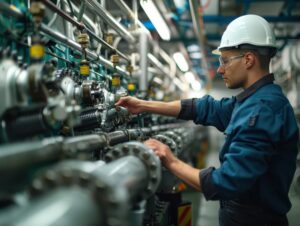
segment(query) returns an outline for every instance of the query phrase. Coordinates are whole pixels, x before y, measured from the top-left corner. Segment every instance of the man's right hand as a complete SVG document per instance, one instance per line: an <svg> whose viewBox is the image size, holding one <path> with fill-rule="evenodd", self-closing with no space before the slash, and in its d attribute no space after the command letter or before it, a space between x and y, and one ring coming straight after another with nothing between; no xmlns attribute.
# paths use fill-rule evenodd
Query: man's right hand
<svg viewBox="0 0 300 226"><path fill-rule="evenodd" d="M127 108L128 111L133 114L137 114L143 112L142 105L143 100L141 100L137 98L129 96L125 96L127 97L121 97L117 102L115 105L117 106L121 106Z"/></svg>
<svg viewBox="0 0 300 226"><path fill-rule="evenodd" d="M154 101L142 100L134 97L128 96L124 97L121 97L119 101L114 105L119 106L126 107L128 111L133 114L137 114L139 113L146 112L163 115L177 117L181 109L181 103L179 100L170 102Z"/></svg>

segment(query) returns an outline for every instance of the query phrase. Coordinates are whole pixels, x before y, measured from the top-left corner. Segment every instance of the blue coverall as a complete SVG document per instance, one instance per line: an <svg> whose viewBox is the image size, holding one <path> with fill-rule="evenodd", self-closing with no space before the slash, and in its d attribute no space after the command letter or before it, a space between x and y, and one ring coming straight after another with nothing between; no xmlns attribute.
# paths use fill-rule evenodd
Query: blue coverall
<svg viewBox="0 0 300 226"><path fill-rule="evenodd" d="M218 101L207 95L198 99L187 99L181 101L181 109L178 118L192 120L197 124L214 126L226 135L225 143L219 155L221 164L220 168L210 167L202 170L200 174L201 188L206 200L220 200L221 206L219 213L220 219L220 225L287 225L286 214L291 207L288 193L296 166L297 146L299 135L299 131L292 107L279 86L273 83L274 79L273 73L264 77L235 97L222 99Z"/></svg>

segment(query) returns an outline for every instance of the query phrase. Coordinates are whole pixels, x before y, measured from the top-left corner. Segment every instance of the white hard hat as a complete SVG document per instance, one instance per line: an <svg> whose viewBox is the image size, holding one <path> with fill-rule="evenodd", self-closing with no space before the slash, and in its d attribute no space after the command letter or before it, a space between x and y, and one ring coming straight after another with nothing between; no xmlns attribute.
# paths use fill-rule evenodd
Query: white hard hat
<svg viewBox="0 0 300 226"><path fill-rule="evenodd" d="M257 15L246 15L239 17L231 22L227 27L225 31L222 36L220 45L217 49L212 52L219 55L222 49L233 48L238 48L240 45L245 44L251 45L259 47L276 48L275 42L275 36L273 31L270 27L269 23L263 18Z"/></svg>

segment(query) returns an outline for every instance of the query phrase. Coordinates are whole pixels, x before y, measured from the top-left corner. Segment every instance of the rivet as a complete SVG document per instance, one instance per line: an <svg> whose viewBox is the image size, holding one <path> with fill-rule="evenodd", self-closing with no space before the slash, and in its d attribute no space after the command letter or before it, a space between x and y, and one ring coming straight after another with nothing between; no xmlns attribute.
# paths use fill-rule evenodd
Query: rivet
<svg viewBox="0 0 300 226"><path fill-rule="evenodd" d="M112 155L111 157L108 153L105 157L105 160L109 162L112 161Z"/></svg>
<svg viewBox="0 0 300 226"><path fill-rule="evenodd" d="M134 153L137 154L141 151L139 149L135 147L133 150Z"/></svg>
<svg viewBox="0 0 300 226"><path fill-rule="evenodd" d="M67 184L71 183L72 173L69 171L63 171L61 175L62 175L63 182L67 183Z"/></svg>
<svg viewBox="0 0 300 226"><path fill-rule="evenodd" d="M150 156L150 154L148 153L143 153L143 155L142 155L145 160L148 160Z"/></svg>
<svg viewBox="0 0 300 226"><path fill-rule="evenodd" d="M43 188L43 183L38 179L37 179L33 181L32 188L34 191L41 191Z"/></svg>
<svg viewBox="0 0 300 226"><path fill-rule="evenodd" d="M152 162L150 166L151 170L155 170L157 167L155 163L156 162Z"/></svg>
<svg viewBox="0 0 300 226"><path fill-rule="evenodd" d="M112 153L114 156L119 156L119 151L117 150L113 150Z"/></svg>
<svg viewBox="0 0 300 226"><path fill-rule="evenodd" d="M101 181L96 181L95 185L97 189L102 190L105 188L105 184Z"/></svg>
<svg viewBox="0 0 300 226"><path fill-rule="evenodd" d="M123 146L122 149L123 152L127 154L129 151L129 150L128 146Z"/></svg>
<svg viewBox="0 0 300 226"><path fill-rule="evenodd" d="M55 173L52 171L47 171L44 176L45 181L49 183L53 183L55 180Z"/></svg>
<svg viewBox="0 0 300 226"><path fill-rule="evenodd" d="M89 175L85 173L80 173L79 178L80 182L82 185L86 185L89 181Z"/></svg>
<svg viewBox="0 0 300 226"><path fill-rule="evenodd" d="M151 192L152 191L151 186L148 186L146 189L147 192Z"/></svg>
<svg viewBox="0 0 300 226"><path fill-rule="evenodd" d="M152 176L151 179L152 182L156 182L157 181L157 177L156 176Z"/></svg>

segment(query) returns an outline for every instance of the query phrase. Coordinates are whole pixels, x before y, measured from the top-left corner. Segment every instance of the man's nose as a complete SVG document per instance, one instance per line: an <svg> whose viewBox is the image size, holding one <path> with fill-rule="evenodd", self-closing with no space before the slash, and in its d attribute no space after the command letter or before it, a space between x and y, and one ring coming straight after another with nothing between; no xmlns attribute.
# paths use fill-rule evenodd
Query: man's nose
<svg viewBox="0 0 300 226"><path fill-rule="evenodd" d="M221 66L219 66L217 70L217 73L223 75L225 71L223 67Z"/></svg>

